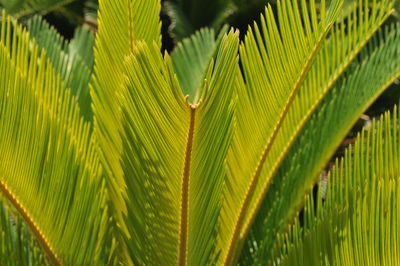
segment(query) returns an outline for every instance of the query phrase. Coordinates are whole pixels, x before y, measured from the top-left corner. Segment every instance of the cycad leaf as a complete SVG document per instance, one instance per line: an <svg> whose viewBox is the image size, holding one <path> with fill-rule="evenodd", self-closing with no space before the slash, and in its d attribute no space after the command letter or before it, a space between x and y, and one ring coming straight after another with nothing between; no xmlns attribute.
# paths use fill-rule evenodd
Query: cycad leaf
<svg viewBox="0 0 400 266"><path fill-rule="evenodd" d="M126 227L124 226L123 213L127 213L124 197L125 183L120 163L122 146L119 130L121 129L121 109L119 105L118 97L122 92L125 79L123 66L126 56L132 52L138 40L143 40L149 43L156 42L161 43L159 14L160 10L160 0L143 1L139 0L132 0L112 1L104 0L99 2L98 32L96 36L95 61L95 71L92 82L91 94L93 102L94 122L94 135L99 145L99 155L105 169L107 185L111 199L111 211L116 217L116 222L127 235ZM119 248L119 252L125 253L127 248Z"/></svg>
<svg viewBox="0 0 400 266"><path fill-rule="evenodd" d="M81 110L81 114L88 120L92 120L91 101L89 93L89 83L93 70L93 60L94 36L87 28L80 28L76 30L74 37L69 43L60 36L54 28L50 27L50 25L40 17L36 16L27 22L27 27L31 36L35 38L40 48L46 49L47 57L51 60L52 64L65 83L66 87L71 89L71 91L79 103Z"/></svg>
<svg viewBox="0 0 400 266"><path fill-rule="evenodd" d="M69 71L67 87L71 88L78 101L81 110L81 114L89 121L92 121L93 114L91 108L91 102L89 86L90 78L93 72L94 62L94 50L95 38L93 33L87 28L81 27L76 30L72 39L67 47L69 60L72 69Z"/></svg>
<svg viewBox="0 0 400 266"><path fill-rule="evenodd" d="M12 211L12 207L6 205L4 200L0 200L0 244L1 242L0 256L2 265L43 265L47 263L46 255L36 240L32 235L28 227L16 211Z"/></svg>
<svg viewBox="0 0 400 266"><path fill-rule="evenodd" d="M250 254L243 257L251 257L251 260L264 261L271 258L271 250L277 233L286 230L287 226L298 212L303 200L303 195L310 190L316 179L342 140L362 113L400 74L400 65L399 54L400 38L399 29L395 28L389 36L379 36L386 41L375 50L371 49L371 56L362 61L360 67L356 67L350 76L343 77L337 85L335 90L331 91L323 102L322 106L318 107L314 118L305 127L300 139L298 139L279 170L274 183L270 188L260 210L244 250Z"/></svg>
<svg viewBox="0 0 400 266"><path fill-rule="evenodd" d="M399 152L399 131L398 112L395 107L392 117L387 113L377 123L373 122L372 128L358 135L356 143L347 149L344 158L338 161L327 177L327 184L326 197L320 192L315 200L311 194L306 200L303 225L297 219L287 235L280 236L281 247L277 252L281 253L279 265L309 265L312 260L315 264L360 265L398 265L400 261L398 254L398 244L400 240L398 224L400 214L398 206L399 198L399 167L400 163Z"/></svg>
<svg viewBox="0 0 400 266"><path fill-rule="evenodd" d="M69 43L68 48L68 52L70 56L74 58L79 57L89 69L92 69L94 64L94 41L95 41L93 33L85 27L79 27L75 32L73 37Z"/></svg>
<svg viewBox="0 0 400 266"><path fill-rule="evenodd" d="M202 95L200 88L204 87L204 80L209 64L214 56L225 30L221 31L221 35L216 40L214 30L205 28L197 32L189 38L185 39L177 45L171 56L173 67L184 95L188 95L189 102L197 104Z"/></svg>
<svg viewBox="0 0 400 266"><path fill-rule="evenodd" d="M21 215L52 261L56 263L71 263L80 265L98 261L102 253L102 233L100 225L108 221L102 217L103 194L101 190L99 177L101 169L89 137L90 128L80 116L79 107L61 81L44 52L39 53L37 45L29 40L29 35L19 26L14 23L3 13L0 44L0 109L0 149L4 152L0 153L0 189L2 193Z"/></svg>
<svg viewBox="0 0 400 266"><path fill-rule="evenodd" d="M127 63L128 87L122 98L123 118L123 149L122 163L127 184L128 198L128 214L126 222L134 242L128 244L135 263L153 265L178 263L182 265L204 265L214 260L217 226L217 219L220 207L223 181L225 177L224 161L232 134L231 127L233 114L232 97L234 91L232 86L238 70L237 59L238 33L230 33L223 40L218 51L215 65L211 63L207 76L207 92L198 104L190 104L182 94L178 81L173 73L171 59L167 54L163 60L159 52L159 46L155 45L149 47L144 43L139 43Z"/></svg>
<svg viewBox="0 0 400 266"><path fill-rule="evenodd" d="M352 27L346 29L343 18L333 26L327 41L323 41L330 26L336 19L341 1L332 2L329 11L325 14L324 1L322 4L319 24L313 0L309 12L306 4L303 0L300 9L295 2L282 1L278 6L279 30L275 25L271 9L267 10L266 18L262 20L261 32L255 25L254 35L251 30L241 50L241 55L246 83L242 86L243 102L238 109L238 130L232 150L228 156L228 164L231 174L230 180L234 181L230 186L234 187L233 192L227 194L227 213L238 205L241 205L240 215L236 214L234 238L243 240L246 236L277 170L289 149L298 136L305 123L338 78L355 58L367 41L390 13L391 5L385 2L369 7L359 2L348 21ZM249 160L240 160L244 153ZM232 224L232 220L224 223ZM231 246L236 244L231 241ZM243 227L237 226L243 223ZM248 173L252 173L250 178Z"/></svg>
<svg viewBox="0 0 400 266"><path fill-rule="evenodd" d="M229 264L233 262L237 247L240 231L251 202L253 192L259 183L265 183L265 175L260 176L266 157L275 138L278 130L296 93L322 44L325 37L337 16L341 1L333 1L327 15L322 8L321 20L317 22L315 6L311 6L310 13L303 0L303 8L300 12L296 2L284 0L278 3L279 30L270 6L266 11L266 18L262 20L264 41L256 27L256 38L251 32L241 49L241 55L244 77L246 84L242 82L239 88L238 127L235 133L234 142L227 158L229 173L228 183L225 195L224 211L221 222L224 226L220 241L221 248L227 246L229 247L222 256L224 261ZM306 26L303 29L302 18Z"/></svg>
<svg viewBox="0 0 400 266"><path fill-rule="evenodd" d="M242 233L248 230L252 219L254 218L274 174L278 168L291 145L299 134L301 129L312 113L332 87L335 82L351 63L362 48L388 16L391 10L391 5L385 1L381 2L379 6L374 6L371 9L360 1L355 7L347 23L352 25L346 35L345 31L347 27L342 18L340 22L336 23L331 33L331 37L325 42L320 51L316 56L315 61L306 75L304 82L299 88L298 94L294 97L293 102L287 111L286 116L280 127L279 131L276 136L274 143L271 143L271 148L266 158L266 162L260 176L266 175L267 182L257 187L255 193L258 197L252 201L253 207Z"/></svg>

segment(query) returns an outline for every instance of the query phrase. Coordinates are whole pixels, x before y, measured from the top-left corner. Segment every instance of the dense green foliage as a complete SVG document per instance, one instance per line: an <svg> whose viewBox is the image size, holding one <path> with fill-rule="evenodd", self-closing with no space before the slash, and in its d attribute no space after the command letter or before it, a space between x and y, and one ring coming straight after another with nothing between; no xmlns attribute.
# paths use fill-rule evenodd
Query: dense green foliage
<svg viewBox="0 0 400 266"><path fill-rule="evenodd" d="M51 10L51 5L65 1L1 1L16 18L23 18L24 26L3 11L1 18L0 47L0 226L0 261L2 265L28 264L102 265L117 264L129 265L288 264L318 265L322 264L355 265L365 262L400 264L396 249L399 242L398 219L399 136L397 109L363 132L318 186L317 196L310 194L336 149L357 120L383 91L400 77L400 27L394 23L383 25L394 11L392 1L358 1L349 5L340 0L326 2L281 0L274 7L268 6L258 22L249 29L244 40L240 42L239 31L222 26L233 7L243 5L242 1L169 1L166 8L177 21L173 30L177 40L182 39L171 54L161 52L161 0L100 0L96 35L85 26L78 28L71 40L66 40L41 17L23 15L38 9ZM196 11L211 2L217 6L200 16ZM206 18L211 27L196 32Z"/></svg>

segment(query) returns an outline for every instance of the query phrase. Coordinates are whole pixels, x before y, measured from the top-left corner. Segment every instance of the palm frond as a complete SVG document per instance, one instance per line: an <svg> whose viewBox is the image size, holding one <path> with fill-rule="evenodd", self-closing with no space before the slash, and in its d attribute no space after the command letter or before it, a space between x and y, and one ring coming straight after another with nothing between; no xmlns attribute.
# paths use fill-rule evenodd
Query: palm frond
<svg viewBox="0 0 400 266"><path fill-rule="evenodd" d="M66 87L71 89L71 91L79 103L82 115L88 120L92 120L91 101L89 91L89 83L93 70L93 60L94 36L87 28L81 28L77 29L73 38L69 43L63 37L59 35L55 29L39 16L36 16L27 22L27 28L30 34L36 41L40 48L45 48L47 57L51 60L52 64L59 74L64 82Z"/></svg>
<svg viewBox="0 0 400 266"><path fill-rule="evenodd" d="M40 246L40 245L32 235L24 221L12 207L5 204L7 199L2 199L0 202L0 244L1 242L0 256L2 265L12 266L13 265L42 265L50 263L46 260L46 255Z"/></svg>
<svg viewBox="0 0 400 266"><path fill-rule="evenodd" d="M122 138L124 145L122 161L127 187L128 203L128 214L126 220L131 236L135 241L129 245L134 262L140 264L158 264L203 265L214 261L218 214L220 209L220 200L225 173L224 162L232 134L233 102L234 91L232 86L238 70L237 60L238 34L231 32L221 42L215 61L210 63L205 77L209 82L205 84L204 94L197 104L187 102L188 98L183 95L177 79L173 72L172 62L167 54L163 60L159 52L159 46L155 45L149 47L144 43L138 44L127 64L128 88L122 96L123 124L124 124Z"/></svg>
<svg viewBox="0 0 400 266"><path fill-rule="evenodd" d="M216 40L214 30L205 28L197 32L189 38L185 39L177 45L171 56L173 67L178 79L184 95L188 95L189 102L194 103L198 103L199 99L202 98L202 92L198 90L204 87L204 79L211 61L214 57L217 49L222 38L226 31L227 30L222 30L218 38Z"/></svg>
<svg viewBox="0 0 400 266"><path fill-rule="evenodd" d="M101 170L98 159L90 142L90 127L80 116L79 107L71 95L70 91L66 89L43 51L39 52L37 44L31 40L25 30L3 13L1 27L0 50L0 67L2 75L0 82L0 147L3 152L0 155L0 189L2 194L18 212L54 263L67 263L73 261L79 265L99 260L102 255L102 236L104 232L100 231L100 225L106 226L107 220L103 215L104 198L99 177Z"/></svg>
<svg viewBox="0 0 400 266"><path fill-rule="evenodd" d="M94 136L98 142L100 158L105 169L108 192L111 198L111 208L119 227L128 235L128 231L124 225L123 213L127 212L124 198L126 186L120 162L122 149L122 142L119 131L121 127L121 109L118 98L124 88L124 71L123 67L125 59L133 50L138 40L143 40L149 43L156 42L161 43L159 14L161 5L159 0L141 1L136 0L108 1L99 1L99 9L98 32L96 36L95 61L95 71L91 85L92 106L94 115ZM126 248L120 248L119 252L126 253Z"/></svg>
<svg viewBox="0 0 400 266"><path fill-rule="evenodd" d="M394 80L400 76L400 61L396 60L399 54L399 30L397 27L378 37L383 43L373 44L367 48L369 57L361 56L359 63L349 69L350 71L339 80L334 90L328 93L321 106L317 108L314 117L305 127L303 132L292 148L277 174L274 182L267 194L253 227L245 249L248 254L243 256L248 259L264 261L271 258L271 250L277 233L287 231L287 226L298 213L303 201L303 195L310 190L316 179L347 133L358 118L367 108Z"/></svg>
<svg viewBox="0 0 400 266"><path fill-rule="evenodd" d="M258 184L266 184L265 174L260 177L261 171L271 148L270 144L274 143L278 132L292 102L327 34L337 16L341 1L333 1L328 14L323 10L321 21L317 21L315 6L311 6L311 14L307 9L304 1L301 15L296 2L292 3L285 0L278 4L279 24L279 31L270 6L266 11L266 18L262 19L263 37L255 24L256 37L251 31L242 46L240 51L245 83L242 82L238 92L240 98L237 117L238 125L232 146L227 159L229 175L224 204L225 211L221 217L225 230L221 233L220 246L230 246L223 256L223 260L229 264L234 260L233 256L236 252L240 232L250 205L252 195ZM301 22L303 18L305 30Z"/></svg>
<svg viewBox="0 0 400 266"><path fill-rule="evenodd" d="M227 219L223 219L224 224L229 224L227 230L234 230L234 234L226 232L224 242L229 240L231 256L238 239L243 240L246 236L276 172L307 121L340 76L391 12L391 3L384 2L371 7L360 1L346 22L352 27L346 27L343 16L335 23L340 5L340 1L333 2L327 14L322 0L320 13L318 17L312 0L309 13L305 1L301 1L301 7L297 7L297 2L282 1L278 6L279 30L275 22L271 9L267 9L265 20L263 17L260 31L256 25L246 38L245 43L241 48L241 57L243 65L245 83L242 89L241 99L246 98L238 108L238 129L234 144L228 158L228 165L230 173L230 192L226 193L227 213L235 210L235 206L242 206ZM239 159L244 156L249 159L245 161Z"/></svg>
<svg viewBox="0 0 400 266"><path fill-rule="evenodd" d="M365 264L396 265L400 263L400 259L398 255L399 232L397 223L400 214L397 205L399 201L399 133L398 112L396 107L391 115L387 112L378 123L374 121L372 127L358 135L356 143L348 148L343 158L337 161L335 167L329 172L326 196L319 192L315 200L312 195L307 196L304 212L304 219L302 223L297 219L288 234L279 236L281 244L278 252L284 254L276 259L280 265L292 265L293 261L297 265L309 265L311 260L318 264L360 265Z"/></svg>

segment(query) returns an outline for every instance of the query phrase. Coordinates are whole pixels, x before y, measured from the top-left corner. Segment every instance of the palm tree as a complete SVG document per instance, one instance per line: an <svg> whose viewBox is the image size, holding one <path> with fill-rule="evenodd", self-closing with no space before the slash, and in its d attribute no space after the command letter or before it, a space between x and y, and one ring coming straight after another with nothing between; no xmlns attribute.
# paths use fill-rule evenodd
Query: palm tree
<svg viewBox="0 0 400 266"><path fill-rule="evenodd" d="M74 265L133 264L167 265L242 264L325 263L358 264L364 261L396 263L398 242L398 124L396 115L386 117L361 134L354 148L350 148L329 174L326 194L319 192L315 199L309 193L341 141L361 114L400 74L400 30L397 25L379 29L392 11L392 2L358 1L346 15L341 14L342 0L332 0L328 8L323 0L318 9L314 2L282 0L278 2L276 16L268 6L259 24L254 24L243 42L239 42L238 32L233 29L216 37L213 29L204 29L181 42L171 54L161 54L160 15L161 3L156 0L104 1L99 2L98 32L94 40L90 32L80 29L71 42L65 41L39 17L28 23L28 31L3 12L1 23L0 48L0 178L1 203L0 214L1 263L7 265L44 263ZM90 48L95 41L94 55Z"/></svg>

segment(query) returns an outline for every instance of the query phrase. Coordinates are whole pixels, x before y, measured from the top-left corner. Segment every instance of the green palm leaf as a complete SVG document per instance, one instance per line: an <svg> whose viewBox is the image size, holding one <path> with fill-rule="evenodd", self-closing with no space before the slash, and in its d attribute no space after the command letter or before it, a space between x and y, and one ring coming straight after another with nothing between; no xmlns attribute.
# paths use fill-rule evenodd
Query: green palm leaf
<svg viewBox="0 0 400 266"><path fill-rule="evenodd" d="M351 257L343 247L318 234L328 226L323 222L334 223L349 232L347 241L331 229L329 237L347 247L360 240L363 244L348 249L357 253L354 260L370 256L377 261L383 257L383 243L376 252L371 244L377 236L382 236L379 227L387 226L386 235L395 230L395 222L385 220L385 204L394 200L372 193L370 198L359 193L361 185L356 185L356 193L335 183L327 202L307 200L303 229L298 223L286 234L323 167L356 119L388 85L400 75L400 31L398 27L389 28L367 44L392 11L392 2L359 1L344 15L340 13L343 0L333 0L327 10L325 0L320 3L284 0L278 2L276 19L269 6L259 25L255 24L241 45L236 31L215 37L213 30L203 29L181 43L171 56L167 52L162 56L159 14L161 6L160 0L101 0L94 56L92 52L93 36L85 30L78 30L72 42L66 42L41 19L35 18L27 24L32 36L3 13L0 37L0 228L0 241L8 241L0 248L0 255L10 252L7 264L13 264L20 255L22 262L85 265L89 264L160 265L256 264L293 262L292 254L304 258L316 238L320 249L311 262L333 262L341 254ZM364 146L357 144L355 151L368 156L354 155L357 166L353 172L348 159L332 173L342 182L339 175L356 173L360 182L364 173L360 166L377 159L366 174L372 178L362 186L386 184L384 179L373 179L374 173L395 174L398 168L383 169L396 161L374 144L365 153ZM365 217L354 209L381 198L374 214L381 214L376 227L364 227ZM390 141L390 127L387 122L383 146L397 156L397 151ZM348 195L343 202L333 203L333 197ZM369 136L366 143L380 143ZM381 192L390 191L392 181ZM381 163L383 157L388 159L388 165ZM332 206L337 212L327 213Z"/></svg>
<svg viewBox="0 0 400 266"><path fill-rule="evenodd" d="M123 63L126 56L132 52L137 40L144 40L150 43L154 41L160 42L159 6L158 1L147 1L127 0L118 2L110 1L100 1L99 26L99 31L96 38L95 61L95 73L93 83L93 98L95 117L95 130L101 148L108 160L109 161L104 164L113 170L107 169L105 170L114 172L111 175L118 179L117 183L123 188L123 181L118 180L122 178L120 171L113 169L118 167L117 161L119 157L118 153L121 147L117 131L120 121L118 107L116 99L123 86ZM148 14L140 13L147 10Z"/></svg>
<svg viewBox="0 0 400 266"><path fill-rule="evenodd" d="M277 233L287 231L287 226L298 212L303 200L303 195L309 191L321 171L335 151L340 143L357 119L366 109L394 80L400 76L400 61L396 60L399 54L398 48L400 44L399 31L398 28L390 30L390 35L382 34L379 39L384 42L380 44L373 43L367 48L369 57L361 56L360 62L350 69L349 73L341 78L335 89L329 93L310 122L305 126L302 136L294 145L282 165L263 203L254 225L250 236L246 243L246 252L243 259L247 261L265 261L271 259L271 251L275 241Z"/></svg>
<svg viewBox="0 0 400 266"><path fill-rule="evenodd" d="M95 72L93 77L91 93L93 103L94 121L94 135L99 147L98 153L105 169L108 192L111 199L112 215L116 217L114 222L123 230L123 234L128 234L122 215L127 212L124 196L126 187L122 168L120 163L122 148L122 142L119 131L121 127L121 109L118 98L124 88L124 74L123 63L125 59L133 50L138 40L144 40L150 43L154 41L161 43L160 29L161 25L159 21L160 2L156 0L144 1L135 0L109 1L99 1L99 18L98 22L99 28L96 37L95 60ZM126 253L126 246L116 250L130 258ZM117 243L124 243L120 238ZM118 233L117 237L122 238Z"/></svg>
<svg viewBox="0 0 400 266"><path fill-rule="evenodd" d="M128 190L128 214L126 222L129 226L130 234L136 240L129 246L135 262L139 264L173 264L188 265L197 264L204 265L213 261L217 228L217 219L221 205L220 200L225 173L224 162L232 135L233 99L233 84L238 68L237 62L238 34L232 32L222 40L215 62L209 65L206 77L208 81L204 96L197 104L189 103L188 98L184 97L172 69L171 61L168 55L163 59L159 53L159 47L155 44L149 48L145 43L139 44L127 64L128 88L122 98L124 128L123 141L125 147L122 160Z"/></svg>
<svg viewBox="0 0 400 266"><path fill-rule="evenodd" d="M77 29L73 38L70 42L65 41L50 25L40 17L36 16L28 21L27 25L30 35L34 38L40 47L46 50L47 57L51 60L52 64L59 74L65 83L66 87L71 89L71 91L79 103L82 115L88 120L92 120L91 101L89 93L89 83L93 70L93 58L94 36L88 29L84 28Z"/></svg>
<svg viewBox="0 0 400 266"><path fill-rule="evenodd" d="M282 265L290 265L294 262L298 265L309 265L311 260L318 264L357 265L367 264L396 265L400 262L398 254L399 233L397 223L399 216L399 210L396 206L399 201L399 168L399 133L398 112L396 107L392 115L386 114L367 131L363 131L357 138L356 143L347 149L345 156L341 159L329 173L326 196L319 192L316 200L311 196L307 197L304 212L303 227L297 219L289 233L280 237L282 257L278 259Z"/></svg>
<svg viewBox="0 0 400 266"><path fill-rule="evenodd" d="M288 1L282 1L278 9L280 28L277 28L271 8L266 10L266 18L263 22L264 41L256 27L257 42L251 31L241 49L241 57L246 84L241 81L239 91L240 101L238 107L238 127L234 137L234 141L227 160L229 172L228 185L225 195L224 207L226 210L221 222L225 225L220 242L221 247L228 245L230 249L223 255L223 259L227 264L232 262L241 228L245 220L246 213L251 205L251 196L259 183L264 184L265 180L258 181L264 164L272 144L293 100L309 69L313 60L321 46L326 35L336 18L341 1L334 1L327 17L324 8L321 21L317 22L315 6L311 8L311 15L306 9L302 8L302 15L306 26L304 31L301 21L300 9ZM305 1L301 2L305 7ZM265 50L267 45L269 50ZM265 174L261 177L266 178Z"/></svg>
<svg viewBox="0 0 400 266"><path fill-rule="evenodd" d="M2 265L41 265L48 263L45 254L36 240L30 232L24 221L12 207L6 205L4 199L0 203L0 241L1 245L0 254Z"/></svg>
<svg viewBox="0 0 400 266"><path fill-rule="evenodd" d="M0 44L0 67L2 75L0 82L1 103L0 130L0 147L3 151L0 156L0 189L3 195L15 208L23 218L50 258L55 263L65 263L71 261L81 264L98 261L102 255L102 236L104 232L100 231L100 225L105 226L107 219L102 218L104 199L99 178L101 168L89 138L90 127L80 118L79 107L73 99L69 90L65 89L62 82L43 52L39 52L37 45L29 39L29 35L19 26L3 13Z"/></svg>
<svg viewBox="0 0 400 266"><path fill-rule="evenodd" d="M203 83L208 81L204 80L208 67L215 54L221 40L226 31L225 27L216 40L214 30L206 28L204 28L194 34L189 38L185 39L177 45L171 56L173 67L178 79L184 95L188 95L189 102L198 103L199 99L202 98L202 92L198 89L204 87Z"/></svg>
<svg viewBox="0 0 400 266"><path fill-rule="evenodd" d="M278 7L279 29L275 25L271 9L267 10L266 18L262 20L261 32L256 25L254 33L250 32L241 50L241 56L243 63L245 83L241 87L243 101L238 107L238 117L239 125L232 149L228 156L228 165L230 173L230 192L226 193L227 213L231 213L228 219L222 218L223 224L230 224L226 228L233 231L224 233L222 243L227 241L231 247L227 259L231 258L237 244L237 239L244 240L266 193L280 164L312 113L336 81L390 12L390 4L381 3L378 9L377 4L371 8L360 3L352 14L350 25L355 25L346 32L342 17L333 27L327 41L323 41L330 27L336 19L340 2L332 2L332 8L325 14L323 1L320 17L321 22L317 22L317 14L311 1L311 13L307 12L304 0L301 8L284 1ZM236 214L232 215L237 205L241 206ZM248 160L242 160L244 154Z"/></svg>

